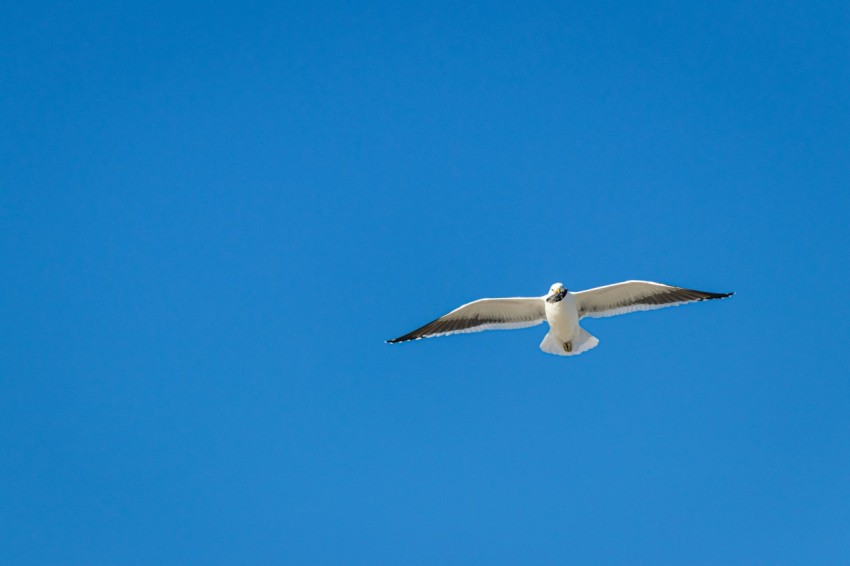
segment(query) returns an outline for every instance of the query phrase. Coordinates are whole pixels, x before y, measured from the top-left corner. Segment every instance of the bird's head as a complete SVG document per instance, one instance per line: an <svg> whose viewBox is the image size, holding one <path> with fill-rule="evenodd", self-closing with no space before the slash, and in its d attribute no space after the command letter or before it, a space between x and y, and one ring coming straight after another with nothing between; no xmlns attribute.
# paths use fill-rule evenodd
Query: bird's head
<svg viewBox="0 0 850 566"><path fill-rule="evenodd" d="M561 283L559 282L552 285L546 298L546 302L552 303L556 303L562 300L566 295L568 291L566 287Z"/></svg>

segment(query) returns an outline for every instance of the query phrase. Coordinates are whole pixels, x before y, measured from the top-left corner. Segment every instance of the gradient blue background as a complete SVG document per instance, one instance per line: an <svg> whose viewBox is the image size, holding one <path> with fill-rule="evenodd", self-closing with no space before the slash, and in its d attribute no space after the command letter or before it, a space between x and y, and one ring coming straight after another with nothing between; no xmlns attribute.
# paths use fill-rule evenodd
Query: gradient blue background
<svg viewBox="0 0 850 566"><path fill-rule="evenodd" d="M435 3L179 5L155 3L7 4L0 15L0 559L5 564L837 564L850 562L850 364L847 357L850 193L850 4L836 3ZM585 323L601 346L577 358L548 357L537 349L545 328L454 337L390 347L382 342L481 296L542 295L555 280L576 290L637 277L737 295L730 300Z"/></svg>

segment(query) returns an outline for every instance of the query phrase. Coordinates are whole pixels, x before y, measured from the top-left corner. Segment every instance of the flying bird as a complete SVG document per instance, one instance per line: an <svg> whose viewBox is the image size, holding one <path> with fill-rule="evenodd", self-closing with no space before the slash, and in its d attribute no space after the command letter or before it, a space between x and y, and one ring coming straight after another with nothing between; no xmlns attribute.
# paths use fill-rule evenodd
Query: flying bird
<svg viewBox="0 0 850 566"><path fill-rule="evenodd" d="M727 298L735 293L712 293L645 281L632 280L572 293L560 282L552 285L547 294L540 297L484 298L463 305L443 316L411 332L386 342L396 343L433 337L495 329L515 329L535 326L548 321L549 329L539 347L543 352L564 356L578 355L597 346L599 341L578 324L585 317L600 318L708 300Z"/></svg>

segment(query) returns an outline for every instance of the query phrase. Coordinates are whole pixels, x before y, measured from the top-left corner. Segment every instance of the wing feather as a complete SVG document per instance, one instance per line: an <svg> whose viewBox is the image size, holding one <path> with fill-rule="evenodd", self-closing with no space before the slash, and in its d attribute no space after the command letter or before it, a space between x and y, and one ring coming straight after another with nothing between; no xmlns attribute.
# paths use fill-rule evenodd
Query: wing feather
<svg viewBox="0 0 850 566"><path fill-rule="evenodd" d="M652 310L694 302L726 298L735 293L714 293L678 287L647 281L628 281L574 293L574 297L580 318L588 317L597 318L613 316L638 311Z"/></svg>
<svg viewBox="0 0 850 566"><path fill-rule="evenodd" d="M433 321L405 335L386 341L390 344L423 338L496 329L514 329L535 326L546 320L544 301L542 297L517 297L511 298L482 299L468 303Z"/></svg>

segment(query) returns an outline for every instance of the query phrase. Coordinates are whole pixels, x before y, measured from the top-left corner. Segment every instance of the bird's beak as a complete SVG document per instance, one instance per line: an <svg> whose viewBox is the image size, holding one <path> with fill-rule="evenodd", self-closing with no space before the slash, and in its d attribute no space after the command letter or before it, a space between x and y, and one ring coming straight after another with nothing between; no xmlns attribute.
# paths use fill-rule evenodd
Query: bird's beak
<svg viewBox="0 0 850 566"><path fill-rule="evenodd" d="M566 289L562 287L562 288L552 294L546 298L546 302L553 303L559 302L561 300L565 297L567 293Z"/></svg>

